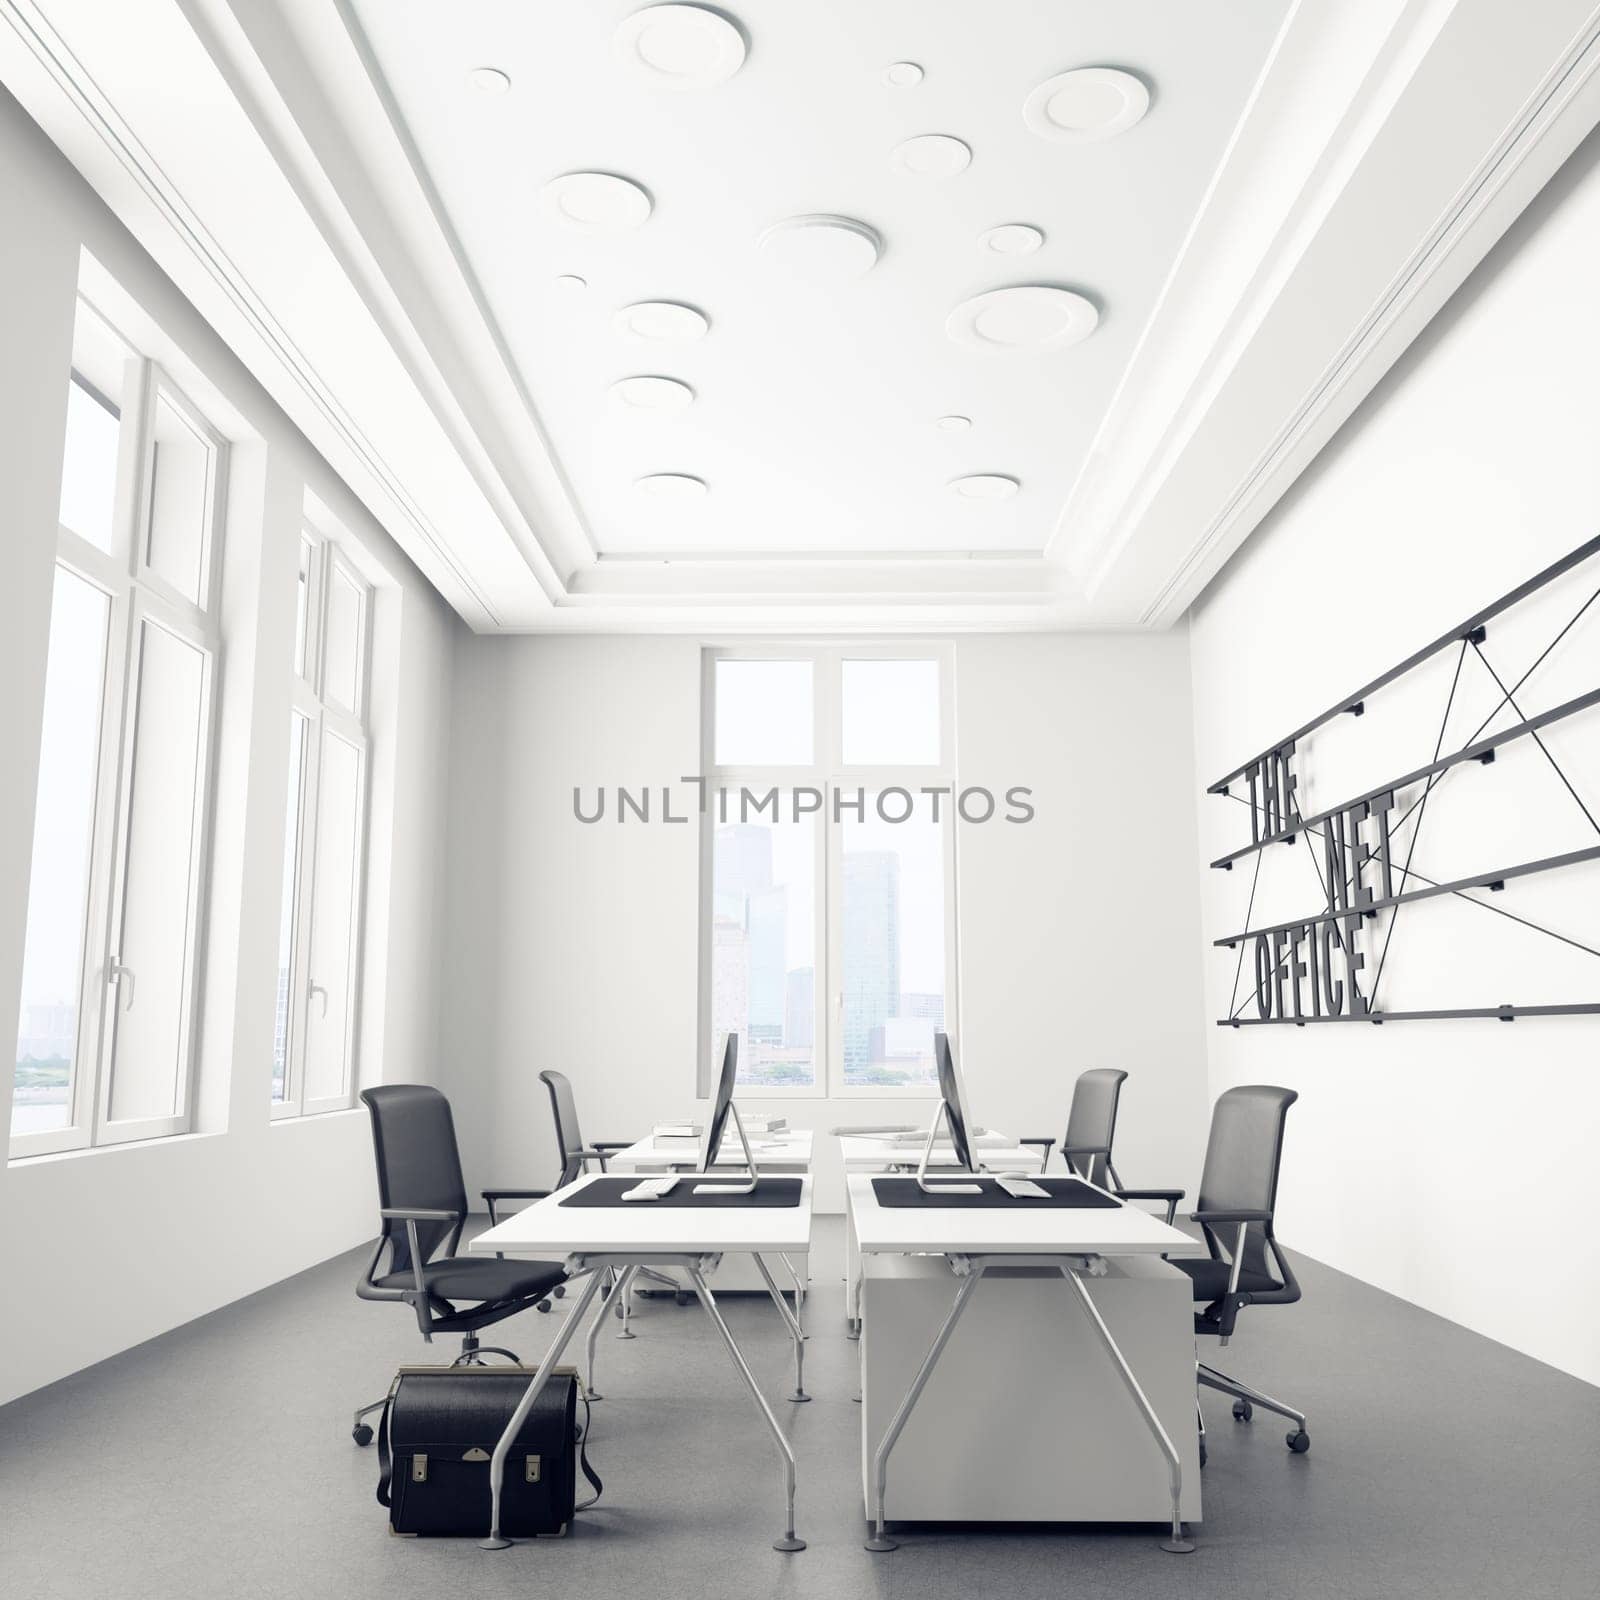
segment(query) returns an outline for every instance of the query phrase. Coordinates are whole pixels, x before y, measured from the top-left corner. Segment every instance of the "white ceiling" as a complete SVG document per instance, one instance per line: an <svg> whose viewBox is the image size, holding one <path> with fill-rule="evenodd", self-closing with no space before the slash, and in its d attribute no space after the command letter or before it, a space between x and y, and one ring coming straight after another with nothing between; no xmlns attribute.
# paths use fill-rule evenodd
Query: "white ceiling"
<svg viewBox="0 0 1600 1600"><path fill-rule="evenodd" d="M726 11L749 40L743 69L715 87L679 90L654 81L618 47L619 24L639 11L637 0L481 0L467 7L428 0L355 0L355 16L573 489L580 518L601 553L1042 551L1256 79L1288 0L1228 4L934 0L739 0ZM949 311L971 295L1012 284L1055 284L1085 292L1102 313L1085 343L1045 354L963 349L945 334ZM1152 88L1152 109L1139 126L1105 143L1052 143L1024 126L1022 104L1038 82L1069 68L1099 64L1132 70ZM879 265L855 282L820 284L784 272L757 247L763 231L783 218L816 212L863 220L884 240ZM540 192L557 175L586 169L628 176L649 191L655 211L636 231L589 236L563 221ZM633 301L687 301L711 317L710 336L689 346L642 346L616 334L613 314ZM682 414L632 413L607 393L616 380L645 372L681 378L696 394ZM969 167L949 177L897 172L891 153L909 137L954 134L974 151ZM1008 261L984 251L981 235L1010 221L1037 225L1046 241L1030 258ZM635 489L635 478L664 471L697 475L711 491L699 500L654 500ZM1006 502L971 501L948 491L948 481L969 472L1011 475L1022 489ZM488 65L510 77L509 91L485 95L470 75ZM916 86L886 85L884 69L908 60L925 70ZM972 418L959 436L934 426L946 412Z"/></svg>
<svg viewBox="0 0 1600 1600"><path fill-rule="evenodd" d="M614 32L641 0L0 0L0 78L469 624L480 631L649 630L709 635L1165 627L1183 611L1600 115L1600 4L1593 0L1364 0L1357 6L1298 0L735 0L749 54L737 74L702 91L661 89L617 55ZM1043 354L971 350L946 336L948 313L969 295L1020 283L1080 290L1101 314L1083 342ZM1074 66L1125 67L1151 88L1145 119L1106 143L1049 143L1026 128L1022 105L1038 82ZM813 212L844 214L881 234L883 257L862 279L829 288L787 278L756 244L773 222ZM621 172L648 188L654 210L638 230L602 239L569 232L547 208L545 185L570 170ZM617 307L659 297L703 307L711 331L686 347L631 345L613 331ZM970 144L971 165L939 180L896 171L895 146L929 132ZM672 376L696 391L684 411L632 414L607 392L627 376ZM999 223L1032 223L1047 234L1038 253L1009 263L984 255L979 236ZM1019 480L1011 499L960 499L946 485L973 473ZM658 473L703 478L704 497L645 497L633 480ZM511 78L505 94L483 94L468 75L489 66ZM898 60L925 68L914 86L882 82ZM964 434L935 426L949 412L972 417Z"/></svg>

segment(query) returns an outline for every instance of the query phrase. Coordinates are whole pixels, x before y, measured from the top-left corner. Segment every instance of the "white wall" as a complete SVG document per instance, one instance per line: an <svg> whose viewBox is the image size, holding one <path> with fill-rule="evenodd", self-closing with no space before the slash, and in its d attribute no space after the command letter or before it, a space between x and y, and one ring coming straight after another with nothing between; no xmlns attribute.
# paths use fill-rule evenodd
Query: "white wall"
<svg viewBox="0 0 1600 1600"><path fill-rule="evenodd" d="M9 758L0 795L0 1038L15 1033L23 941L65 403L80 249L90 250L176 347L184 387L226 409L234 437L223 599L222 715L196 1133L183 1138L14 1162L0 1170L0 1278L8 1287L0 1331L0 1403L344 1250L375 1233L371 1148L363 1110L274 1125L268 1119L298 529L308 486L381 568L375 616L371 826L361 1079L425 1080L433 1073L445 740L451 653L458 626L398 550L10 98L0 90L0 350L0 518L6 567L0 597L4 679L0 744ZM10 1082L0 1088L0 1121L9 1121Z"/></svg>
<svg viewBox="0 0 1600 1600"><path fill-rule="evenodd" d="M557 1167L541 1068L556 1066L573 1077L587 1138L629 1138L690 1109L695 1089L699 833L696 827L576 822L571 791L667 783L699 770L700 647L692 639L464 639L458 651L454 691L445 1058L474 1182L549 1182ZM1129 1069L1119 1136L1120 1169L1129 1181L1187 1182L1197 1170L1205 1117L1186 639L1174 636L1026 636L962 639L955 645L959 779L1001 792L1017 783L1034 789L1035 822L962 826L958 840L963 1061L977 1117L1011 1132L1060 1136L1075 1073L1095 1064ZM904 1118L905 1101L776 1101L797 1127ZM821 1206L841 1206L832 1140L818 1140Z"/></svg>
<svg viewBox="0 0 1600 1600"><path fill-rule="evenodd" d="M1594 274L1600 238L1600 142L1591 138L1204 597L1191 619L1197 778L1208 783L1600 530L1600 309ZM1208 1030L1211 1090L1262 1080L1296 1087L1283 1180L1281 1233L1291 1245L1572 1373L1600 1383L1597 1276L1587 1239L1600 1120L1600 1017ZM1389 1009L1600 999L1600 961L1452 898L1402 909L1379 999ZM1448 879L1596 843L1595 831L1527 740L1486 767L1468 763L1434 791L1414 861L1434 878ZM1451 653L1304 743L1299 759L1306 815L1424 763L1432 754L1456 659ZM1508 885L1494 902L1600 948L1600 865ZM1502 674L1519 674L1600 582L1597 560L1512 617L1490 625L1484 650ZM1595 687L1600 678L1600 604L1517 695L1528 714ZM1321 892L1301 845L1271 847L1252 926L1320 909ZM1547 744L1600 816L1600 724L1592 711L1547 735ZM1251 862L1230 873L1201 871L1206 942L1243 926ZM1499 697L1479 662L1465 660L1445 750L1457 749ZM1203 860L1248 839L1247 813L1223 798L1202 799ZM1234 955L1207 950L1207 1019L1228 1014Z"/></svg>

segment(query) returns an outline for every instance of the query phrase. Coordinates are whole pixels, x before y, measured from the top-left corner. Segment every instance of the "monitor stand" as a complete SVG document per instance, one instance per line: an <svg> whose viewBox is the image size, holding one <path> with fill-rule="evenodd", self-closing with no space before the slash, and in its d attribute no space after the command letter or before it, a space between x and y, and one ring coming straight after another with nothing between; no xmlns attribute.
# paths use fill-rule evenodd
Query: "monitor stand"
<svg viewBox="0 0 1600 1600"><path fill-rule="evenodd" d="M916 1184L922 1192L932 1194L982 1194L982 1188L980 1184L946 1180L928 1181L928 1166L941 1122L947 1119L948 1107L941 1096L932 1118L916 1171Z"/></svg>
<svg viewBox="0 0 1600 1600"><path fill-rule="evenodd" d="M743 1182L733 1183L720 1180L694 1183L692 1193L708 1192L731 1194L751 1194L757 1189L759 1174L737 1105L730 1101L729 1111L738 1132L748 1176ZM715 1175L708 1170L696 1175L705 1179L712 1179ZM714 1163L719 1151L711 1151L708 1159Z"/></svg>

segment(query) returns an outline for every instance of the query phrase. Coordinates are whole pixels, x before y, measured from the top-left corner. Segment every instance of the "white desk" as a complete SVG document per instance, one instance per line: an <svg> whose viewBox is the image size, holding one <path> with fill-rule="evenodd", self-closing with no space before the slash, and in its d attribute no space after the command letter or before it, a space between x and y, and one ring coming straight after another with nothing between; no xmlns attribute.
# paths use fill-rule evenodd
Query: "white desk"
<svg viewBox="0 0 1600 1600"><path fill-rule="evenodd" d="M1179 1453L1083 1280L1107 1275L1112 1259L1203 1254L1204 1245L1135 1206L1027 1209L1023 1204L991 1209L903 1208L880 1206L868 1175L847 1177L848 1200L854 1229L863 1257L944 1256L959 1283L954 1300L881 1437L872 1448L866 1404L863 1408L864 1456L871 1451L866 1503L874 1527L868 1550L894 1549L884 1530L888 1459L984 1275L999 1269L1044 1267L1059 1273L1140 1414L1167 1467L1172 1534L1162 1547L1180 1553L1194 1548L1183 1529L1184 1472ZM1180 1368L1192 1370L1192 1332L1190 1299L1184 1294L1169 1301L1179 1339ZM1193 1409L1188 1388L1181 1388L1179 1410ZM1188 1438L1184 1454L1198 1463Z"/></svg>
<svg viewBox="0 0 1600 1600"><path fill-rule="evenodd" d="M698 1152L678 1140L664 1146L652 1135L608 1156L608 1168L616 1172L650 1174L694 1170ZM812 1164L813 1136L811 1130L787 1130L774 1134L751 1138L751 1151L761 1173L783 1175L809 1173ZM764 1292L765 1286L752 1260L735 1252L723 1260L713 1278L717 1292ZM796 1310L802 1308L809 1277L808 1250L780 1252L784 1267L793 1283ZM743 1169L743 1153L736 1134L730 1133L723 1140L713 1167ZM631 1336L627 1321L628 1298L619 1305L625 1316L620 1336ZM650 1292L637 1280L630 1292Z"/></svg>
<svg viewBox="0 0 1600 1600"><path fill-rule="evenodd" d="M492 1527L485 1548L505 1548L510 1542L499 1533L500 1496L505 1462L521 1425L602 1285L607 1291L587 1338L591 1383L596 1335L612 1304L641 1269L677 1269L684 1272L771 1430L781 1456L786 1499L786 1530L773 1547L786 1552L805 1548L794 1532L795 1459L793 1449L757 1384L707 1285L706 1274L724 1252L745 1252L754 1258L790 1335L795 1357L795 1401L810 1399L803 1390L803 1334L762 1260L763 1254L798 1252L808 1245L811 1227L811 1179L802 1175L799 1203L791 1207L756 1206L674 1207L649 1202L600 1207L575 1207L561 1202L600 1178L587 1176L514 1215L470 1241L469 1253L540 1257L568 1256L568 1273L590 1277L495 1448L491 1461Z"/></svg>
<svg viewBox="0 0 1600 1600"><path fill-rule="evenodd" d="M839 1140L847 1181L851 1175L914 1171L920 1159L924 1134L914 1144L866 1136L842 1135ZM974 1155L989 1171L1039 1172L1045 1156L1038 1147L1012 1144L1010 1136L996 1133L979 1137L974 1143ZM847 1338L858 1338L860 1329L861 1261L853 1223L853 1209L846 1203L846 1293ZM954 1165L954 1150L946 1139L936 1143L931 1160L934 1167Z"/></svg>

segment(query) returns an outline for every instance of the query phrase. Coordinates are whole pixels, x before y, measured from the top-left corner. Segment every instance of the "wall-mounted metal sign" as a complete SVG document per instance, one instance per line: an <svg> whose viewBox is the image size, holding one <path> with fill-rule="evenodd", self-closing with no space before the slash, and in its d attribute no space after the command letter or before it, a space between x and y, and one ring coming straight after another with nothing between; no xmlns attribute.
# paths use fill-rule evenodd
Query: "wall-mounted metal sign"
<svg viewBox="0 0 1600 1600"><path fill-rule="evenodd" d="M1509 912L1471 891L1495 895L1511 881L1600 860L1600 800L1591 806L1555 758L1541 732L1600 706L1600 687L1593 687L1529 716L1518 701L1517 693L1600 599L1600 587L1593 590L1516 681L1508 685L1485 652L1490 622L1591 560L1590 578L1600 577L1600 539L1595 537L1210 785L1207 792L1242 802L1250 809L1250 840L1210 864L1224 872L1253 857L1254 867L1244 927L1214 942L1236 954L1231 1015L1217 1019L1220 1026L1479 1018L1506 1020L1535 1015L1600 1014L1600 1000L1424 1009L1383 1009L1378 989L1399 908L1451 895L1600 959L1597 945ZM1497 752L1525 741L1534 746L1587 820L1596 844L1439 881L1422 874L1413 858L1430 794L1454 770L1495 762ZM1455 671L1431 759L1411 771L1306 815L1295 760L1309 735L1345 716L1362 717L1370 697L1455 646ZM1309 854L1323 893L1323 905L1301 917L1267 926L1250 926L1263 855L1274 845L1293 847L1298 839ZM1490 674L1500 694L1493 708L1456 750L1441 753L1464 663L1469 653ZM1518 720L1491 734L1484 730L1504 712ZM1382 912L1390 913L1379 943L1376 926Z"/></svg>

